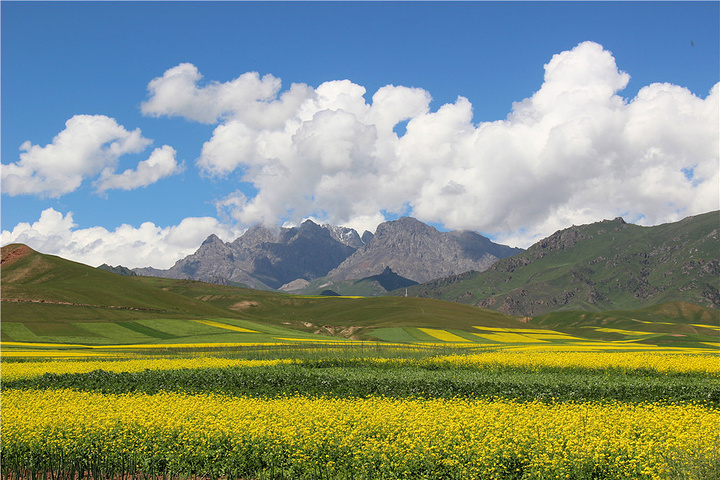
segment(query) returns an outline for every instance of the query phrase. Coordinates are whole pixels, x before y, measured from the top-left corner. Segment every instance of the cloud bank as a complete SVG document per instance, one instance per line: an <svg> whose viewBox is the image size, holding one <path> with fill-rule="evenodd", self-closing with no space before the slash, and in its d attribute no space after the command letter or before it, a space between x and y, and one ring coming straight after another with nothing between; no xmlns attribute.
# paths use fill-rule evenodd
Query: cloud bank
<svg viewBox="0 0 720 480"><path fill-rule="evenodd" d="M95 266L107 263L114 266L123 265L131 268L151 266L164 269L170 268L177 260L193 253L210 234L215 234L226 241L232 241L243 232L220 223L217 219L209 217L193 217L184 219L178 225L161 228L150 222L146 222L137 227L124 224L111 231L101 227L77 229L71 212L64 215L50 207L42 212L40 218L34 223L20 223L10 231L2 230L2 244L15 243L23 243L43 253L55 254L71 260Z"/></svg>
<svg viewBox="0 0 720 480"><path fill-rule="evenodd" d="M230 241L252 224L300 223L304 218L371 231L386 218L405 214L452 229L472 229L492 236L494 240L523 248L559 229L621 215L628 221L649 225L675 221L687 216L720 208L720 114L720 83L702 98L679 86L659 82L641 88L634 99L620 96L631 77L619 69L612 54L597 43L587 42L553 56L545 66L544 81L533 95L515 103L505 119L474 124L472 103L462 97L431 112L431 93L419 88L386 85L369 97L365 88L348 80L330 81L315 87L295 83L283 92L280 78L248 72L229 82L204 82L196 66L184 62L148 83L148 97L141 107L142 114L155 117L173 116L216 126L195 164L208 179L230 177L236 171L254 188L238 183L236 191L215 200L219 218L188 218L175 226L160 227L150 222L137 226L122 225L111 231L101 227L78 229L70 214L46 208L35 223L22 223L2 233L2 243L23 242L38 250L93 265L104 263L168 268L178 259L191 254L211 232ZM99 194L112 189L134 190L183 171L174 149L167 145L154 149L147 159L122 172L117 171L120 156L143 152L152 142L137 129L130 131L111 118L99 115L76 115L46 147L24 142L18 163L2 164L2 192L10 195L31 194L54 198L76 190L88 180Z"/></svg>
<svg viewBox="0 0 720 480"><path fill-rule="evenodd" d="M216 204L241 224L295 222L310 216L326 222L371 229L388 214L406 214L453 229L475 229L512 244L525 246L557 229L621 215L630 221L656 224L719 208L718 146L720 86L716 84L704 100L681 87L664 83L645 86L630 101L617 94L626 87L631 76L618 69L613 55L597 43L587 42L558 54L545 65L544 82L534 95L514 104L511 113L503 120L473 124L473 105L464 97L430 112L431 94L421 89L389 85L377 90L368 103L365 88L347 80L326 82L316 88L296 83L281 94L280 79L249 72L229 82L203 84L200 72L191 64L180 64L148 84L149 97L142 107L143 114L154 116L180 116L193 121L218 124L212 136L204 145L196 166L209 177L222 177L239 170L259 193L250 199L239 190ZM399 137L394 128L406 121L406 132Z"/></svg>
<svg viewBox="0 0 720 480"><path fill-rule="evenodd" d="M149 185L164 177L178 173L183 169L175 160L175 150L166 145L154 151L149 159L139 163L137 170L128 170L120 174L115 174L120 156L143 152L153 142L142 136L140 129L128 131L113 119L102 115L76 115L67 121L64 129L53 139L52 143L42 147L27 141L20 146L21 153L19 162L2 165L2 192L10 195L33 194L45 197L56 198L78 189L86 178L100 177L95 183L98 192L118 188L127 190Z"/></svg>

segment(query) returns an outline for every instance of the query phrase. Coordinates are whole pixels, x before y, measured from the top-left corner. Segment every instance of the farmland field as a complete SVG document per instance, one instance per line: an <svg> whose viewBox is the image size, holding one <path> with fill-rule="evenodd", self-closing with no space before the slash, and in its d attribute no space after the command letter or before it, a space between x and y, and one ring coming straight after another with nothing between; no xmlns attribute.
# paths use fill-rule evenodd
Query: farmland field
<svg viewBox="0 0 720 480"><path fill-rule="evenodd" d="M2 323L0 327L1 419L0 469L4 480L325 479L720 479L720 314L715 310L677 302L631 311L593 312L556 312L536 318L516 317L465 305L427 299L394 297L368 298L296 296L181 280L125 277L33 252L2 269Z"/></svg>
<svg viewBox="0 0 720 480"><path fill-rule="evenodd" d="M63 471L61 478L110 478L116 475L217 478L571 478L717 478L720 473L720 363L713 349L628 349L626 344L598 343L589 351L576 344L507 344L495 347L461 344L448 335L445 343L385 344L361 342L267 345L250 348L191 346L113 352L106 358L36 360L5 357L2 363L2 475L10 480Z"/></svg>

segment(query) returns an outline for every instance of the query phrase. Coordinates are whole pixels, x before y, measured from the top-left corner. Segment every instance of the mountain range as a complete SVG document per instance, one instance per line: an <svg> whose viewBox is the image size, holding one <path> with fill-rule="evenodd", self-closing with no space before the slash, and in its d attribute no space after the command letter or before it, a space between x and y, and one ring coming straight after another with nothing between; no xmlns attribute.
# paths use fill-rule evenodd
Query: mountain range
<svg viewBox="0 0 720 480"><path fill-rule="evenodd" d="M720 308L720 244L718 238L720 227L720 212L715 211L687 218L678 222L650 227L644 227L627 223L621 218L563 229L538 242L517 255L499 260L484 272L468 272L409 287L409 295L455 301L493 309L508 315L535 316L561 310L606 311L616 309L635 309L672 301L682 301L716 309ZM406 295L405 289L394 294Z"/></svg>
<svg viewBox="0 0 720 480"><path fill-rule="evenodd" d="M366 231L361 237L354 229L328 225L319 225L309 220L294 228L275 228L258 225L251 228L234 241L226 243L214 235L209 236L196 252L180 260L168 270L145 268L133 269L139 275L181 279L191 279L227 285L242 285L257 289L306 293L337 288L346 294L356 284L370 286L361 293L382 294L393 288L403 287L472 270L483 271L499 259L519 253L521 249L496 244L478 233L467 231L442 232L413 218L405 217L380 224L374 234Z"/></svg>

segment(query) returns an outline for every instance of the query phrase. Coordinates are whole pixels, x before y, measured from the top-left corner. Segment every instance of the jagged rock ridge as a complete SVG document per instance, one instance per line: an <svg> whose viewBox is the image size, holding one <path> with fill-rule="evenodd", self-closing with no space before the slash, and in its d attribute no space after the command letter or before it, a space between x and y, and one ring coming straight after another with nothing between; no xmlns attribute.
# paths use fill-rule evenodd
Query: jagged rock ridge
<svg viewBox="0 0 720 480"><path fill-rule="evenodd" d="M364 278L379 274L387 267L402 277L418 282L425 282L437 278L473 270L483 271L499 259L520 253L521 249L495 244L485 237L475 232L465 231L442 232L411 217L404 217L397 220L386 222L379 225L373 238L334 270L329 273L328 278L338 281Z"/></svg>
<svg viewBox="0 0 720 480"><path fill-rule="evenodd" d="M332 271L338 278L356 280L379 275L389 266L392 270L381 277L384 281L396 274L404 280L419 282L469 270L484 270L499 258L517 253L522 250L495 244L475 232L441 232L414 219L407 217L381 224L374 235L366 230L362 237L353 229L328 225L318 225L308 219L299 227L289 228L254 226L232 242L226 243L215 235L210 235L195 253L179 261L167 271L148 268L134 270L137 274L197 280L223 284L245 285L254 288L294 291L311 281L325 276Z"/></svg>
<svg viewBox="0 0 720 480"><path fill-rule="evenodd" d="M255 226L233 242L225 243L215 235L210 235L195 253L179 261L160 276L172 278L185 278L225 284L241 284L260 289L276 289L287 283L300 279L309 280L324 275L356 250L352 245L360 242L360 237L354 230L337 227L333 228L318 225L308 219L300 227L278 228Z"/></svg>

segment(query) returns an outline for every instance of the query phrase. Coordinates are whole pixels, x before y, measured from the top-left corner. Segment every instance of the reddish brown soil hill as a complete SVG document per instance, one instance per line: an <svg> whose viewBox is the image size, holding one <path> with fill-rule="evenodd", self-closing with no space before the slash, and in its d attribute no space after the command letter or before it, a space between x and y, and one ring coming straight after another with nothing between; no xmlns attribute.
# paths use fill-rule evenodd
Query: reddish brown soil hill
<svg viewBox="0 0 720 480"><path fill-rule="evenodd" d="M7 265L12 263L20 259L33 252L34 251L24 244L12 244L2 247L1 254L0 265Z"/></svg>

